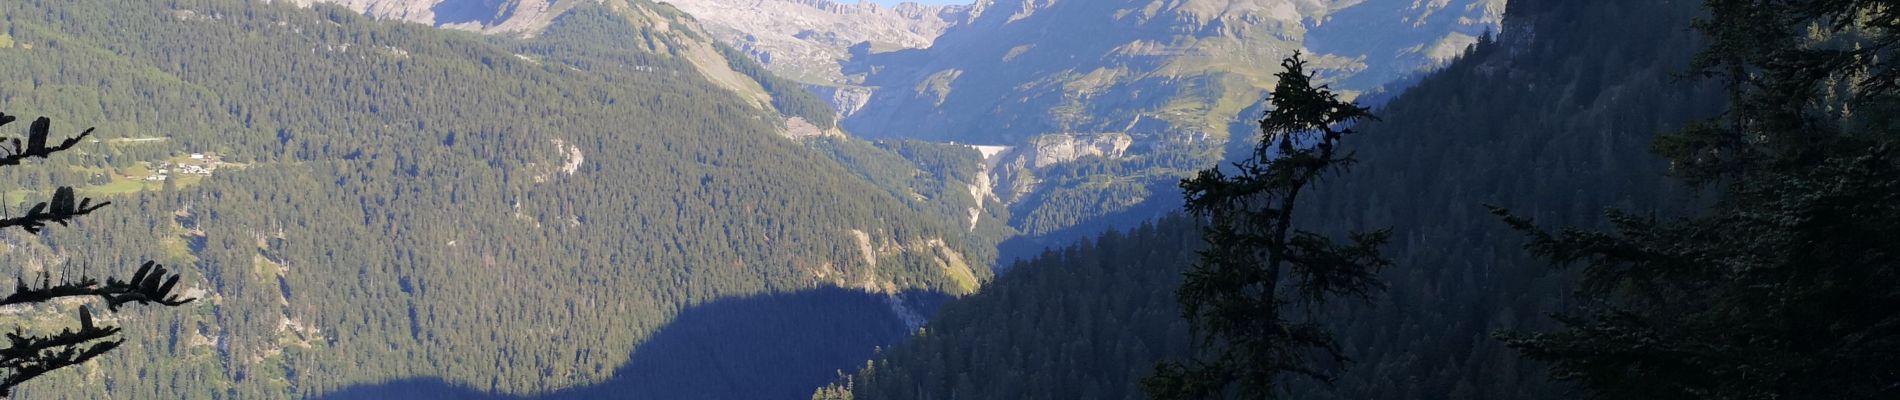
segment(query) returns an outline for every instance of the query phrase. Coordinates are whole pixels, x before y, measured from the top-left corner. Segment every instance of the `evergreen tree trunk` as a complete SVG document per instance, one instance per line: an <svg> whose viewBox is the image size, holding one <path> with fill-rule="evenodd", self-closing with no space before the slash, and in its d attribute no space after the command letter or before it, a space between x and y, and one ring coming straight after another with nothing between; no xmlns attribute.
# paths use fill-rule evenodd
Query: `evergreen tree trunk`
<svg viewBox="0 0 1900 400"><path fill-rule="evenodd" d="M1339 151L1339 143L1357 122L1375 119L1368 109L1341 100L1325 85L1316 85L1298 53L1285 60L1265 118L1260 121L1263 138L1249 159L1233 164L1235 175L1214 167L1182 182L1188 211L1205 220L1204 239L1208 245L1176 294L1200 346L1197 357L1184 363L1162 363L1144 384L1148 394L1157 399L1266 398L1278 395L1279 381L1288 374L1330 382L1331 374L1313 360L1317 356L1334 365L1348 361L1329 332L1292 306L1307 306L1305 315L1335 296L1363 297L1380 288L1375 275L1391 263L1378 252L1389 237L1390 230L1352 234L1345 245L1319 234L1297 229L1293 217L1301 192L1328 175L1352 166L1353 156Z"/></svg>

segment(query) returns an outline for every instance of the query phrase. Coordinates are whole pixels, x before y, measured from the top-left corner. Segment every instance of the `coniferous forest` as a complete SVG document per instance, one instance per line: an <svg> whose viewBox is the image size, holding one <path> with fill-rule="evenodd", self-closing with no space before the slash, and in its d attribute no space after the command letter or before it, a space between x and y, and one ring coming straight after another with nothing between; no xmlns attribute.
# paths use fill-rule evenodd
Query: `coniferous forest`
<svg viewBox="0 0 1900 400"><path fill-rule="evenodd" d="M1456 6L1495 9L1495 30L1449 45L1445 62L1377 93L1337 88L1364 59L1291 51L1241 67L1273 89L1234 121L1234 141L1054 131L1013 148L906 139L903 132L846 132L852 110L885 98L786 78L765 33L723 43L705 18L656 0L295 2L243 0L23 0L0 3L0 116L46 119L1 127L0 223L0 258L19 283L0 309L0 395L36 399L466 398L705 399L1900 399L1900 157L1892 112L1900 109L1900 7L1887 0L1494 0ZM948 29L985 29L981 13L1009 12L1015 24L1054 2L981 0L964 7L766 0L862 19L857 24L803 27L792 39L900 57L892 42L838 43L893 18ZM1300 33L1327 22L1329 7L1447 7L1419 2L1181 1L1134 4L1113 19L1210 12L1209 26L1173 28L1181 36L1228 34L1223 12L1319 12L1284 28ZM531 27L510 32L388 16L400 6L442 15L459 6ZM1037 85L1080 88L1064 96L1110 103L1087 89L1130 72L1067 70ZM946 98L963 71L942 70L915 87L865 88ZM1102 47L1136 65L1171 52L1154 42ZM1032 121L1023 115L960 117Z"/></svg>
<svg viewBox="0 0 1900 400"><path fill-rule="evenodd" d="M63 124L97 124L97 140L31 168L5 170L9 200L45 197L30 191L66 184L116 203L69 228L34 235L8 231L5 263L60 276L120 274L128 261L147 258L184 268L184 292L201 300L180 309L127 311L119 322L129 339L115 354L19 389L27 398L271 398L321 395L351 385L409 377L434 377L482 391L532 393L606 380L650 336L686 308L721 300L838 286L882 292L965 292L988 274L982 249L964 241L965 225L917 210L839 165L773 133L773 116L695 75L678 39L661 33L670 17L648 2L592 6L569 12L534 39L497 38L369 19L343 8L236 0L164 1L10 2L0 7L11 46L0 50L0 103L11 113L52 116ZM35 329L71 320L71 306L15 313ZM182 171L198 165L216 166L211 176ZM862 253L855 231L875 250Z"/></svg>

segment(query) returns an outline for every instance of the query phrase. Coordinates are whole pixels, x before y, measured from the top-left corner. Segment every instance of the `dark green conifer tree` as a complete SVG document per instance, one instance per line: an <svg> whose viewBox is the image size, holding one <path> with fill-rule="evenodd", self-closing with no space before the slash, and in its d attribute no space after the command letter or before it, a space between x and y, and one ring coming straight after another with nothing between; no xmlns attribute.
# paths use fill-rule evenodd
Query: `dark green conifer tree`
<svg viewBox="0 0 1900 400"><path fill-rule="evenodd" d="M1550 233L1502 209L1493 210L1531 237L1528 249L1559 264L1581 266L1578 308L1557 317L1562 329L1540 333L1506 332L1499 336L1529 358L1550 363L1554 378L1574 382L1590 397L1613 399L1900 399L1900 290L1900 161L1889 116L1899 93L1893 58L1900 10L1889 1L1708 0L1708 15L1695 26L1710 40L1691 72L1724 82L1731 96L1728 114L1658 139L1655 148L1672 161L1675 173L1690 183L1717 189L1720 200L1699 216L1670 219L1612 211L1606 231L1570 228Z"/></svg>
<svg viewBox="0 0 1900 400"><path fill-rule="evenodd" d="M1375 276L1391 263L1378 252L1390 235L1389 229L1351 235L1347 243L1338 243L1325 235L1296 228L1293 216L1301 193L1330 175L1351 167L1353 155L1340 149L1340 143L1358 122L1376 119L1367 108L1342 100L1325 85L1316 85L1299 53L1283 61L1278 83L1268 99L1270 108L1260 125L1264 137L1248 159L1232 164L1233 174L1218 168L1204 170L1181 184L1186 196L1186 209L1206 222L1203 238L1208 245L1176 294L1200 347L1193 361L1162 363L1145 383L1145 390L1156 399L1263 398L1275 396L1285 374L1327 381L1331 376L1321 362L1337 364L1348 360L1323 325L1308 318L1322 304L1335 297L1364 297L1381 287Z"/></svg>

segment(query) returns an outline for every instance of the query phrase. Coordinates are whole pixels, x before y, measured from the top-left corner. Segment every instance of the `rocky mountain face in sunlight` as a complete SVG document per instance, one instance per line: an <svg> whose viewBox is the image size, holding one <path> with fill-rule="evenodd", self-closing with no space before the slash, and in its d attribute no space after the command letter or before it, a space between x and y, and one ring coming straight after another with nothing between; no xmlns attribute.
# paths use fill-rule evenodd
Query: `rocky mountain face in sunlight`
<svg viewBox="0 0 1900 400"><path fill-rule="evenodd" d="M427 24L440 27L486 32L530 32L545 26L562 11L571 7L574 0L289 0L295 4L330 3L346 7L380 19L392 19Z"/></svg>
<svg viewBox="0 0 1900 400"><path fill-rule="evenodd" d="M928 47L946 30L966 22L981 10L973 6L948 6L905 3L888 7L869 2L844 3L827 0L665 0L699 19L716 38L748 53L777 74L804 82L826 85L842 85L850 81L841 73L840 66L853 57L851 48L862 45L860 51L877 52Z"/></svg>
<svg viewBox="0 0 1900 400"><path fill-rule="evenodd" d="M1478 36L1487 31L1495 32L1500 25L1507 0L1353 0L1340 2L1340 6L1310 29L1304 40L1305 48L1316 53L1361 58L1368 68L1342 80L1345 87L1352 88L1374 87L1418 75L1423 71L1443 65L1478 41Z"/></svg>
<svg viewBox="0 0 1900 400"><path fill-rule="evenodd" d="M1229 126L1245 120L1272 83L1278 60L1298 49L1312 53L1317 65L1348 90L1365 91L1445 61L1497 24L1503 0L1176 0L996 0L979 3L984 11L967 24L950 29L929 49L863 54L845 67L846 74L864 74L862 85L875 89L865 107L846 121L846 128L859 135L916 137L973 142L1015 143L1042 134L1092 132L1203 136L1219 140L1231 136Z"/></svg>
<svg viewBox="0 0 1900 400"><path fill-rule="evenodd" d="M1250 139L1261 99L1274 83L1279 60L1296 51L1304 51L1322 75L1344 91L1361 94L1386 90L1388 84L1445 63L1498 24L1505 0L1092 0L987 0L976 3L969 22L950 28L927 49L857 52L842 68L853 83L820 89L821 93L845 94L843 127L854 135L1010 146L1025 157L990 170L996 193L1013 193L1011 224L1029 235L1048 233L1133 207L1158 193L1172 190L1172 182L1220 158L1229 139ZM1051 138L1126 137L1126 151L1106 152L1056 163L1037 162Z"/></svg>
<svg viewBox="0 0 1900 400"><path fill-rule="evenodd" d="M840 84L847 82L839 67L851 57L850 48L863 43L871 51L926 48L948 28L964 23L981 8L971 5L951 6L905 3L888 7L869 2L850 3L821 0L667 0L662 2L688 12L705 23L705 29L719 40L747 52L780 76L813 83ZM596 0L289 0L297 4L332 3L378 18L409 21L442 27L491 33L533 33L575 2Z"/></svg>

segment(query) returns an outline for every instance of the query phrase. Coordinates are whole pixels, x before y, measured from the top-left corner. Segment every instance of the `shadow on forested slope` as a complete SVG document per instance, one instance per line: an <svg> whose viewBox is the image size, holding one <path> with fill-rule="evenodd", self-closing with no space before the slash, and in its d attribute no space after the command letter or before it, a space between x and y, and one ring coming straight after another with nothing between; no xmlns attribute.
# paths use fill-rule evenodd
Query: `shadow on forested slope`
<svg viewBox="0 0 1900 400"><path fill-rule="evenodd" d="M1184 201L1178 193L1178 181L1169 180L1154 183L1149 191L1156 194L1125 210L1088 219L1078 224L1036 236L1014 236L998 244L998 259L996 265L998 274L1008 271L1017 262L1034 258L1049 250L1059 250L1081 240L1094 238L1105 232L1127 230L1180 210Z"/></svg>
<svg viewBox="0 0 1900 400"><path fill-rule="evenodd" d="M892 311L886 296L838 288L824 288L802 292L720 300L687 310L635 350L630 358L607 382L545 394L525 396L499 395L433 378L418 378L350 387L319 397L328 399L805 399L817 388L836 379L838 370L853 371L873 356L875 347L887 347L908 337L909 329ZM949 298L937 293L910 292L900 296L906 305L928 317Z"/></svg>

